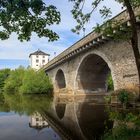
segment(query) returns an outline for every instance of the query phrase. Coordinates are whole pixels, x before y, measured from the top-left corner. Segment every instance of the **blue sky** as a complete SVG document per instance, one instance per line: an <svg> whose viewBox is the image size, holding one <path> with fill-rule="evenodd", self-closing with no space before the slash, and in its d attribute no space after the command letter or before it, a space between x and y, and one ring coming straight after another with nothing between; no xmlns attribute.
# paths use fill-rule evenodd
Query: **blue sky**
<svg viewBox="0 0 140 140"><path fill-rule="evenodd" d="M76 23L73 19L71 14L70 11L72 9L72 5L66 0L61 1L61 3L57 0L45 0L46 3L55 5L61 13L61 21L60 25L53 25L51 28L59 34L60 38L59 40L54 42L50 42L45 38L38 38L34 33L32 36L31 40L28 42L21 42L17 40L17 36L13 33L9 39L4 41L0 41L0 69L5 68L11 68L13 69L18 67L21 65L25 66L25 67L29 65L29 54L39 49L45 52L50 54L50 59L54 58L54 52L57 55L83 37L83 33L82 32L79 36L71 32L71 30L76 24ZM102 20L99 14L97 9L94 13L94 15L91 20L86 26L86 31L85 33L87 34L92 31L92 27L93 27L98 23L102 23L103 19ZM121 6L117 4L114 0L105 0L105 2L100 6L107 5L112 9L113 13L113 15L115 15L121 11ZM93 1L91 0L87 0L86 2L85 11L90 9L90 1Z"/></svg>

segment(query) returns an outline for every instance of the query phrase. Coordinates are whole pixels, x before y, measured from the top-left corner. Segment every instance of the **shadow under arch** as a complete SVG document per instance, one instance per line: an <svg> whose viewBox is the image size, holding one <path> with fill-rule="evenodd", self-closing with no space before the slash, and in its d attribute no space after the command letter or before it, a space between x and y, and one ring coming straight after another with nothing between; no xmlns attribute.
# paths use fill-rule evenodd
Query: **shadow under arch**
<svg viewBox="0 0 140 140"><path fill-rule="evenodd" d="M64 73L60 68L57 72L55 79L57 88L62 89L62 88L66 88L66 83Z"/></svg>
<svg viewBox="0 0 140 140"><path fill-rule="evenodd" d="M110 62L107 62L107 60L104 60L100 55L93 53L89 53L91 54L86 55L81 62L77 70L77 73L75 83L75 89L78 90L83 90L85 92L106 92L108 90L107 79L109 74L111 74L110 63ZM108 63L109 63L109 67L108 64Z"/></svg>

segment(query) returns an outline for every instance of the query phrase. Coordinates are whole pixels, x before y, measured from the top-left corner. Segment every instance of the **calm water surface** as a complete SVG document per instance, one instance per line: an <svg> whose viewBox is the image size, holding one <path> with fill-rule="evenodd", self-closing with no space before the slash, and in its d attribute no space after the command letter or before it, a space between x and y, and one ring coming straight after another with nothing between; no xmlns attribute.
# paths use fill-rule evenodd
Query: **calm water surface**
<svg viewBox="0 0 140 140"><path fill-rule="evenodd" d="M42 116L43 111L48 109L50 105L51 101L51 99L45 96L21 96L17 94L13 95L3 95L5 96L0 95L0 140L61 140L60 136L56 133L48 123L46 119Z"/></svg>
<svg viewBox="0 0 140 140"><path fill-rule="evenodd" d="M106 119L107 119L105 111L105 106L101 104L95 104L90 95L87 100L82 102L81 99L75 100L71 102L60 99L56 102L50 97L42 95L28 95L24 96L19 94L10 94L12 95L4 94L0 94L0 140L60 140L65 139L65 140L69 139L74 140L100 140L100 139L104 132ZM112 127L112 123L109 122L109 126ZM52 110L52 114L48 111ZM54 107L54 109L51 108Z"/></svg>

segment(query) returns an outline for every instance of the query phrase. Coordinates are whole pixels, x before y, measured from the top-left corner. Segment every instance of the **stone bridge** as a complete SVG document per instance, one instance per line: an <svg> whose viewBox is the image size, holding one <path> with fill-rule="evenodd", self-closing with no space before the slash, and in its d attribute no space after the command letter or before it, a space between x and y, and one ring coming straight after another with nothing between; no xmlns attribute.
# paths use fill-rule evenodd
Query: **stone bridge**
<svg viewBox="0 0 140 140"><path fill-rule="evenodd" d="M78 94L79 95L87 93L99 93L103 94L107 92L108 85L107 84L107 77L109 73L111 73L114 85L115 90L129 86L133 86L138 85L138 74L133 53L132 48L130 41L119 40L114 40L109 36L104 36L93 31L60 54L43 67L46 73L51 79L54 86L54 93L59 93L63 94L72 95ZM120 25L120 29L125 37L125 33L122 28L123 26L127 27L130 26L128 12L124 11L118 15L110 20L121 21ZM135 12L136 17L138 26L138 36L140 42L140 30L139 26L140 20L139 16L140 14L140 7ZM114 32L115 35L115 29Z"/></svg>

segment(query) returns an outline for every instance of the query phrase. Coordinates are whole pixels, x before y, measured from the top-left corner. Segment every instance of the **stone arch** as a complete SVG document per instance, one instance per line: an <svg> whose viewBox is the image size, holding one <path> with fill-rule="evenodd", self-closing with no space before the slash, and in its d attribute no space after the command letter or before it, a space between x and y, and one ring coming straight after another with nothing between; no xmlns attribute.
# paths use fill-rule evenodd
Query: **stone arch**
<svg viewBox="0 0 140 140"><path fill-rule="evenodd" d="M66 84L64 72L60 69L59 69L56 74L55 80L56 82L56 87L59 89L66 88Z"/></svg>
<svg viewBox="0 0 140 140"><path fill-rule="evenodd" d="M106 56L100 52L96 50L95 52L95 50L92 52L90 52L83 56L79 65L76 72L75 82L74 87L76 93L77 90L90 91L95 92L99 91L104 92L102 91L106 92L107 90L107 82L106 82L108 74L111 73L114 82L113 70L112 66L110 62ZM114 84L114 89L115 87L115 82Z"/></svg>

